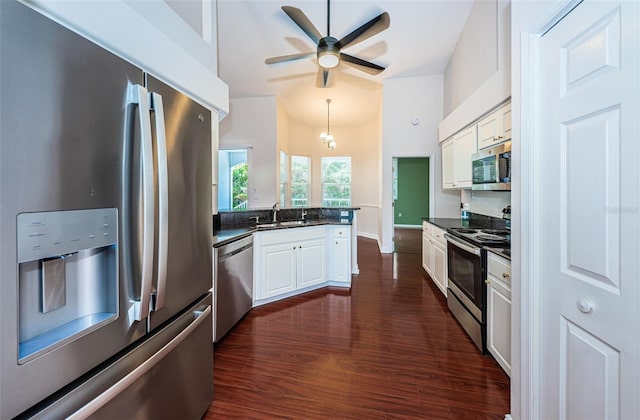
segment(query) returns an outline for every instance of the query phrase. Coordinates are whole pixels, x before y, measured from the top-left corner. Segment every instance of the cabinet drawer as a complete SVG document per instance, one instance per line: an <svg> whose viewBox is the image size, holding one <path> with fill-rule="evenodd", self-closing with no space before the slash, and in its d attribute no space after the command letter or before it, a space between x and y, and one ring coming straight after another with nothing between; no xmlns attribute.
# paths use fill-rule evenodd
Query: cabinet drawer
<svg viewBox="0 0 640 420"><path fill-rule="evenodd" d="M422 224L423 228L423 232L427 233L429 236L433 236L433 230L435 226L425 221L424 220Z"/></svg>
<svg viewBox="0 0 640 420"><path fill-rule="evenodd" d="M487 264L488 274L502 281L510 286L511 284L511 266L509 261L493 253L489 252L487 255Z"/></svg>
<svg viewBox="0 0 640 420"><path fill-rule="evenodd" d="M335 227L334 230L334 237L337 238L343 237L345 238L350 236L350 227Z"/></svg>
<svg viewBox="0 0 640 420"><path fill-rule="evenodd" d="M432 231L432 236L433 240L441 245L442 245L445 249L447 245L446 240L444 236L445 230L438 228L440 227L433 226Z"/></svg>

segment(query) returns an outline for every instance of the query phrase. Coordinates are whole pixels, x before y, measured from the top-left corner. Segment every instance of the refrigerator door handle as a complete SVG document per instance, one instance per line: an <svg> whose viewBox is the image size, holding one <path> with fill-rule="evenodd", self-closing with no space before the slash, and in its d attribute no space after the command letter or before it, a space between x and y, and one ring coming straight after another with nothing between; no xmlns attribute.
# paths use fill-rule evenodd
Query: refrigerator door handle
<svg viewBox="0 0 640 420"><path fill-rule="evenodd" d="M161 361L173 350L183 342L200 324L206 320L211 311L211 305L209 305L202 311L194 311L194 320L176 336L148 359L109 388L67 418L67 420L73 420L86 419L112 400Z"/></svg>
<svg viewBox="0 0 640 420"><path fill-rule="evenodd" d="M141 321L148 317L150 304L153 269L154 245L154 177L153 158L150 117L150 105L146 88L140 85L132 85L130 89L130 102L137 105L141 131L141 143L140 147L142 170L143 221L142 232L142 251L140 297L138 301L134 301L134 316L135 321Z"/></svg>
<svg viewBox="0 0 640 420"><path fill-rule="evenodd" d="M153 310L159 310L164 306L166 291L167 267L168 245L168 167L165 122L163 104L161 95L154 92L150 94L155 118L156 138L157 164L159 205L158 218L158 235L157 244L158 248L157 271L157 293Z"/></svg>

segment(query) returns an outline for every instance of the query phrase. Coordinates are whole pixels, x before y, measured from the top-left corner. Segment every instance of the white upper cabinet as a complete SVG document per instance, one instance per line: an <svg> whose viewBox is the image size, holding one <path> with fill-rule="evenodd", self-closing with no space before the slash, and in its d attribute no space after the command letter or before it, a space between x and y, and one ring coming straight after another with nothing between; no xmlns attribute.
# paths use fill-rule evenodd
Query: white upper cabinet
<svg viewBox="0 0 640 420"><path fill-rule="evenodd" d="M511 103L508 103L478 122L477 126L478 136L477 144L479 150L487 148L511 139Z"/></svg>
<svg viewBox="0 0 640 420"><path fill-rule="evenodd" d="M477 152L477 135L476 126L474 125L454 135L453 138L448 140L442 144L443 182L443 189L456 189L471 188L472 180L471 156Z"/></svg>

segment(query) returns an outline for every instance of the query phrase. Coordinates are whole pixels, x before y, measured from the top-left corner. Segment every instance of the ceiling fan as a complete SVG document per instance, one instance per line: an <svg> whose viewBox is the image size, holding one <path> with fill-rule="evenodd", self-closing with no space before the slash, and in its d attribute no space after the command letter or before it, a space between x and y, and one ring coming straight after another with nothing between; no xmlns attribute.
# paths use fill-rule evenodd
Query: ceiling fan
<svg viewBox="0 0 640 420"><path fill-rule="evenodd" d="M348 64L360 70L375 75L381 72L386 68L340 51L345 48L352 46L373 36L387 29L390 24L390 17L387 11L370 20L339 40L330 35L330 0L327 0L327 36L323 37L307 17L300 9L289 6L282 6L282 9L293 21L317 46L316 52L301 53L267 58L264 63L271 64L287 62L301 59L310 58L316 55L319 66L317 82L318 87L329 87L332 82L332 75L330 70L334 68L341 62Z"/></svg>

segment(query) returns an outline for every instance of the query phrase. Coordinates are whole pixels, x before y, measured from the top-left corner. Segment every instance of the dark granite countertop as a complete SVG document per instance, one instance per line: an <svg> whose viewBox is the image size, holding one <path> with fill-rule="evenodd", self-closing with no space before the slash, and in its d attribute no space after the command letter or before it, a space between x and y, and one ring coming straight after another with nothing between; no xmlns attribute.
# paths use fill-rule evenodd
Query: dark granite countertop
<svg viewBox="0 0 640 420"><path fill-rule="evenodd" d="M445 230L452 228L492 229L506 229L506 221L499 218L470 213L470 218L465 220L458 218L433 218L423 217L422 220L435 225Z"/></svg>
<svg viewBox="0 0 640 420"><path fill-rule="evenodd" d="M425 217L421 219L442 229L446 230L452 228L490 229L505 229L507 225L505 220L497 218L475 214L471 214L470 219L464 220L457 218L429 218ZM485 246L484 248L489 251L493 252L507 259L511 260L511 256L510 249L506 248L494 248Z"/></svg>
<svg viewBox="0 0 640 420"><path fill-rule="evenodd" d="M498 255L511 261L511 252L510 248L497 248L489 247L485 246L484 248L488 251L492 252Z"/></svg>
<svg viewBox="0 0 640 420"><path fill-rule="evenodd" d="M213 241L213 247L219 247L230 243L250 235L256 232L261 231L277 230L293 228L298 228L323 225L351 225L351 223L344 223L339 220L325 219L321 219L317 220L307 220L300 224L288 225L286 220L284 224L276 223L275 226L270 226L271 224L267 223L262 227L254 225L235 225L225 226L214 232Z"/></svg>

